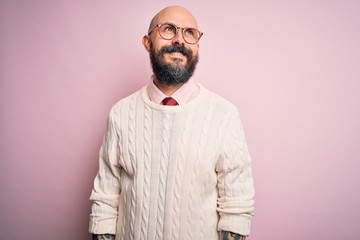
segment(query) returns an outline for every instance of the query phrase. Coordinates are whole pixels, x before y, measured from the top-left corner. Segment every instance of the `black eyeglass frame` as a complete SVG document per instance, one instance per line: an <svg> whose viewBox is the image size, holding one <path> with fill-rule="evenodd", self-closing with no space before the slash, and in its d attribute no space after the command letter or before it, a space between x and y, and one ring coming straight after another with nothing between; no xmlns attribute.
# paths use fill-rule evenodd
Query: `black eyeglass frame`
<svg viewBox="0 0 360 240"><path fill-rule="evenodd" d="M198 43L200 39L203 35L203 32L195 28L188 27L182 28L184 27L179 27L174 24L170 23L161 23L163 24L158 24L154 26L154 27L149 30L148 35L150 35L153 31L155 28L159 28L163 25L168 25L172 26L177 30L172 38L166 38L161 35L160 31L159 30L159 34L163 39L167 40L170 40L174 38L175 38L181 28L182 31L181 32L183 38L186 43L190 44L194 44ZM198 32L198 36L199 36L196 42L192 43L187 41L185 37L184 36L184 32L189 29L193 30L197 32Z"/></svg>

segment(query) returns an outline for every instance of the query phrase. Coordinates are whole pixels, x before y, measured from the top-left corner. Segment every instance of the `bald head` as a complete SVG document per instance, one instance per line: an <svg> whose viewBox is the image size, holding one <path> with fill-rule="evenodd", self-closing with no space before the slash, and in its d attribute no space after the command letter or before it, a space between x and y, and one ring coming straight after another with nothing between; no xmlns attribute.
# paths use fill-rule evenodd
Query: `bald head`
<svg viewBox="0 0 360 240"><path fill-rule="evenodd" d="M142 42L145 48L149 53L154 76L154 82L157 87L164 92L166 90L170 95L183 84L188 81L195 71L199 56L199 45L198 41L202 34L201 32L196 32L197 27L197 23L190 11L180 6L171 6L163 9L154 16L150 24L148 33L143 36ZM167 91L170 86L171 93ZM158 24L159 28L155 28ZM159 24L163 25L160 28Z"/></svg>
<svg viewBox="0 0 360 240"><path fill-rule="evenodd" d="M149 30L153 28L155 25L165 23L173 23L177 25L178 26L187 27L198 28L196 20L190 11L180 6L170 6L163 9L155 15L151 21L149 28Z"/></svg>

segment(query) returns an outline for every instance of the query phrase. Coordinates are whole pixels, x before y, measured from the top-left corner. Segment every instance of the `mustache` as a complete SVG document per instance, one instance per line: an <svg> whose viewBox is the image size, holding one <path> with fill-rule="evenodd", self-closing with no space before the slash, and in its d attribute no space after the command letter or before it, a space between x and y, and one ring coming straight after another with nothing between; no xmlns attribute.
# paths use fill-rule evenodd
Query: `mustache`
<svg viewBox="0 0 360 240"><path fill-rule="evenodd" d="M189 59L193 58L192 57L192 51L188 49L183 46L175 44L176 45L165 46L160 49L160 51L162 54L165 53L169 53L178 52L184 55L185 56Z"/></svg>

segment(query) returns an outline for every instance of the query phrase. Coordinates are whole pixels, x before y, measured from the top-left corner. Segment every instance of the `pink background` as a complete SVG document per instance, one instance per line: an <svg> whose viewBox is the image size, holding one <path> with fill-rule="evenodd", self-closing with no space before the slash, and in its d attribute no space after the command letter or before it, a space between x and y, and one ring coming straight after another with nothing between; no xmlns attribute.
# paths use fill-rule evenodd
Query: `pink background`
<svg viewBox="0 0 360 240"><path fill-rule="evenodd" d="M175 1L189 8L198 19L200 29L205 33L201 43L200 61L194 79L233 102L239 107L252 155L256 190L256 210L250 240L273 239L295 240L310 239L358 239L360 232L360 179L357 173L360 166L360 0L258 1L190 1ZM90 239L87 230L90 205L88 199L98 163L97 157L109 109L115 102L131 93L148 82L151 72L147 54L140 42L153 14L173 1L80 1L0 0L0 213L0 239Z"/></svg>

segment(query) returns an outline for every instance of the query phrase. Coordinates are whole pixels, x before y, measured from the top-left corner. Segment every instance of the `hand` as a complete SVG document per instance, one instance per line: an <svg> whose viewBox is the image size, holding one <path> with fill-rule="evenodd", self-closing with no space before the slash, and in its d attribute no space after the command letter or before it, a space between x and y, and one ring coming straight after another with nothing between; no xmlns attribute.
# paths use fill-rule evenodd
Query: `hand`
<svg viewBox="0 0 360 240"><path fill-rule="evenodd" d="M92 240L113 240L115 239L115 235L109 234L93 234L92 236Z"/></svg>
<svg viewBox="0 0 360 240"><path fill-rule="evenodd" d="M246 237L232 232L226 231L222 231L221 234L221 240L246 240Z"/></svg>

